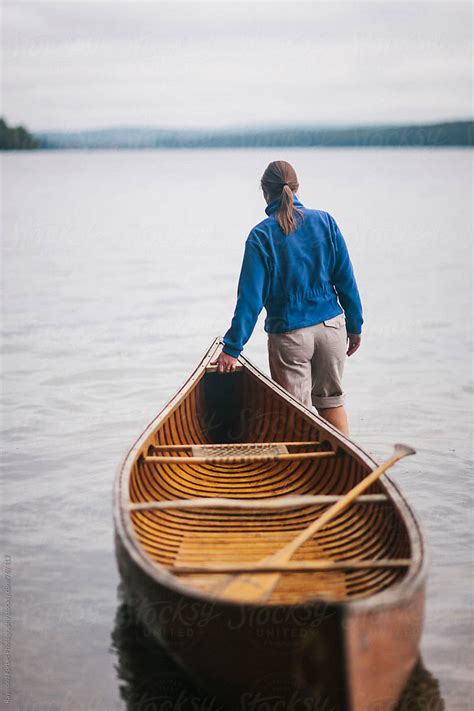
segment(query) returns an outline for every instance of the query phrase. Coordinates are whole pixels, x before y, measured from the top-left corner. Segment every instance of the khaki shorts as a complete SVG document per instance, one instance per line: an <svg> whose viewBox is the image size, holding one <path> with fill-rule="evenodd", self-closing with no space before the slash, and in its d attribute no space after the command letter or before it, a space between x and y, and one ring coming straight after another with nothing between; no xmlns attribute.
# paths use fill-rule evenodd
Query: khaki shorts
<svg viewBox="0 0 474 711"><path fill-rule="evenodd" d="M342 385L342 378L347 348L347 335L344 313L318 324L282 333L268 333L268 349L271 378L310 409L312 404L318 409L338 407L344 404L345 396Z"/></svg>

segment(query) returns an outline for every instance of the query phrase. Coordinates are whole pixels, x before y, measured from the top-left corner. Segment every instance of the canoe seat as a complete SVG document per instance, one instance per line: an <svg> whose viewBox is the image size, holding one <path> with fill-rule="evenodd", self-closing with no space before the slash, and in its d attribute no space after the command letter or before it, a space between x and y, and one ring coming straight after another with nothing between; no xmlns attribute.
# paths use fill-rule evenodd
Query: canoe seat
<svg viewBox="0 0 474 711"><path fill-rule="evenodd" d="M193 445L191 449L193 457L204 457L208 456L211 450L212 456L236 456L243 455L248 456L265 454L266 455L288 454L288 448L282 444L257 444L259 443L249 444L219 444L211 447L198 445Z"/></svg>
<svg viewBox="0 0 474 711"><path fill-rule="evenodd" d="M230 532L221 531L217 533L195 531L191 535L183 537L174 562L174 567L169 568L170 572L179 572L179 567L192 566L202 566L212 564L241 563L242 559L257 563L270 553L274 552L294 537L294 531L268 531L259 533L238 531ZM286 602L290 599L295 601L314 596L327 596L333 599L344 599L347 595L345 570L333 570L319 571L316 575L304 572L281 576L278 585L272 595L272 602L277 604ZM206 593L226 580L226 575L198 573L186 575L187 583ZM313 539L305 544L295 555L295 561L309 559L327 559L327 554L317 541Z"/></svg>

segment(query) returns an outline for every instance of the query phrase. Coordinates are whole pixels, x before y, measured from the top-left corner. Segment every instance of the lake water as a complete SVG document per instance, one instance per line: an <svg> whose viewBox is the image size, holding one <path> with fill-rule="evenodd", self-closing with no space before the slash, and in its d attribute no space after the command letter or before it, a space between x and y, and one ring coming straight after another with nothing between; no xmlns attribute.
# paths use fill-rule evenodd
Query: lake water
<svg viewBox="0 0 474 711"><path fill-rule="evenodd" d="M230 323L245 238L253 225L266 217L258 180L269 161L282 157L295 165L301 186L298 197L306 205L333 213L348 243L366 312L363 347L347 362L345 382L352 437L381 461L397 440L413 444L418 452L395 478L418 515L426 533L431 554L428 604L421 649L426 672L417 687L430 689L424 700L405 702L404 709L443 709L470 709L474 707L472 687L472 495L471 462L472 390L470 362L471 312L471 153L463 149L364 150L270 149L93 152L44 152L3 154L3 361L3 511L7 516L5 552L11 590L11 708L27 711L111 711L126 707L145 710L217 707L187 705L197 698L163 656L153 667L142 639L123 624L113 546L112 485L116 467L131 443L189 374L217 334L223 335ZM268 374L264 312L244 353Z"/></svg>

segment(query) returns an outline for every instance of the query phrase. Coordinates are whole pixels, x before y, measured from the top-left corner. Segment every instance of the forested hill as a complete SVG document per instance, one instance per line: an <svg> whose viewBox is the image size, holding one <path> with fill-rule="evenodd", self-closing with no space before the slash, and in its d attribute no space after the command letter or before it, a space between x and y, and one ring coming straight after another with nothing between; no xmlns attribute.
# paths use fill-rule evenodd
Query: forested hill
<svg viewBox="0 0 474 711"><path fill-rule="evenodd" d="M18 150L33 149L38 147L39 143L23 126L9 127L4 119L0 117L0 150Z"/></svg>
<svg viewBox="0 0 474 711"><path fill-rule="evenodd" d="M145 128L114 128L73 132L42 132L34 135L42 149L79 149L193 148L306 147L426 147L473 146L474 121L459 121L435 124L411 125L357 126L342 128L320 127L296 127L278 128L266 127L211 130L197 129L193 130Z"/></svg>

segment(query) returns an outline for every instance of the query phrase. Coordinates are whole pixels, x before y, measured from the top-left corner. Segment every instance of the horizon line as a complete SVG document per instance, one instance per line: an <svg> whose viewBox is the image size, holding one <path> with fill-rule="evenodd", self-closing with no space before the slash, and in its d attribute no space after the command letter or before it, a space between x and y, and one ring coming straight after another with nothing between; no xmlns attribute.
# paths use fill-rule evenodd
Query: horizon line
<svg viewBox="0 0 474 711"><path fill-rule="evenodd" d="M31 134L52 133L72 133L117 130L152 130L182 132L201 132L205 131L220 132L234 131L308 129L322 129L338 130L368 128L401 128L411 126L434 126L442 124L465 123L474 121L474 117L464 118L457 117L425 121L382 122L350 123L329 123L325 122L315 123L308 122L296 123L269 123L239 124L229 124L222 126L166 126L151 124L109 124L100 126L77 128L59 128L27 129ZM27 126L23 123L17 125Z"/></svg>

